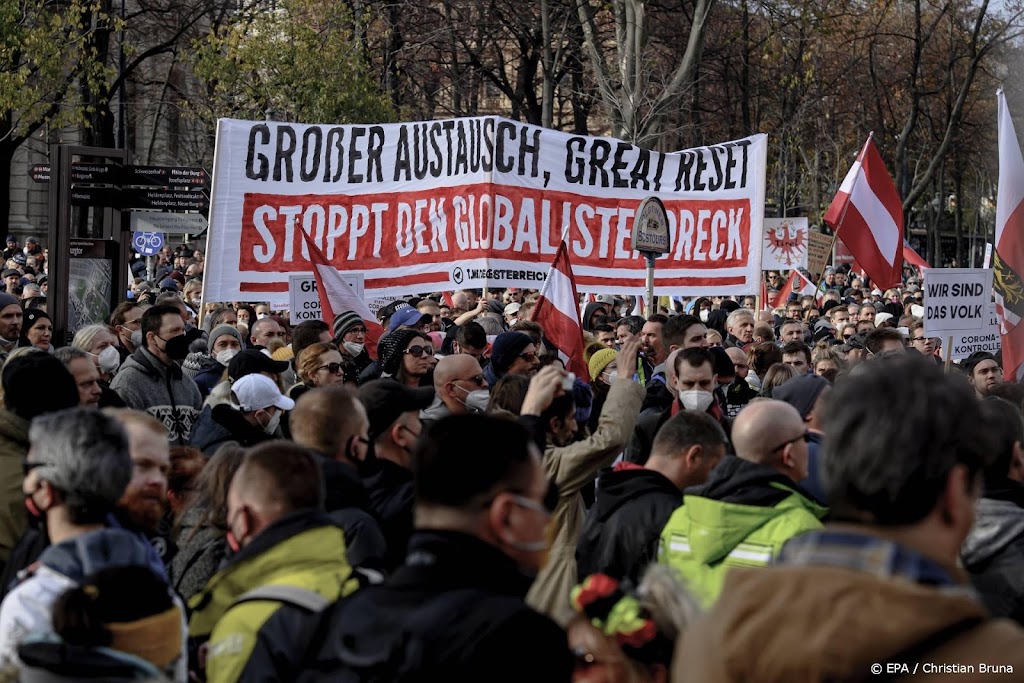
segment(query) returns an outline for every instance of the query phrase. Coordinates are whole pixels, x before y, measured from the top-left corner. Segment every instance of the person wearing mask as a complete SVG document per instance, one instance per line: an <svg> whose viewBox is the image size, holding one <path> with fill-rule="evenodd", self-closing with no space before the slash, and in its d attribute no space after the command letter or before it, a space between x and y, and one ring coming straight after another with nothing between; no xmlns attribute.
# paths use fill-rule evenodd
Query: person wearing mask
<svg viewBox="0 0 1024 683"><path fill-rule="evenodd" d="M617 359L618 353L615 349L605 348L594 353L590 358L588 368L593 394L593 402L588 427L590 432L595 431L599 423L601 411L606 400L611 386L618 377L618 368Z"/></svg>
<svg viewBox="0 0 1024 683"><path fill-rule="evenodd" d="M332 327L334 335L333 341L337 344L339 348L344 348L351 357L356 367L357 375L367 368L373 361L370 357L365 345L367 331L365 322L360 315L352 311L345 311L336 315Z"/></svg>
<svg viewBox="0 0 1024 683"><path fill-rule="evenodd" d="M132 471L128 435L114 419L95 410L75 408L39 417L33 422L30 433L31 448L26 461L27 474L22 485L25 504L32 513L43 518L50 546L44 550L32 569L0 604L0 661L17 663L16 650L27 634L52 632L51 610L56 599L63 592L81 583L90 573L114 566L150 566L151 548L128 530L106 527L106 522L127 487Z"/></svg>
<svg viewBox="0 0 1024 683"><path fill-rule="evenodd" d="M287 670L268 664L272 660L299 663L309 646L308 635L295 627L309 614L354 591L358 586L345 555L346 540L342 530L323 511L324 500L323 483L315 458L305 449L285 440L262 444L249 450L231 480L227 501L227 542L232 552L226 564L192 600L188 635L195 642L208 642L204 673L209 683L288 679Z"/></svg>
<svg viewBox="0 0 1024 683"><path fill-rule="evenodd" d="M404 564L378 586L365 587L328 614L323 644L314 658L325 681L340 670L368 676L367 663L374 662L381 680L401 680L413 675L422 680L480 681L545 683L569 681L573 667L564 632L555 623L527 606L523 597L547 557L547 529L559 494L546 477L540 454L528 432L515 422L487 415L456 415L440 420L430 427L417 449L415 460L416 525ZM480 459L478 445L490 443L487 458Z"/></svg>
<svg viewBox="0 0 1024 683"><path fill-rule="evenodd" d="M168 440L175 445L185 445L204 401L194 381L184 375L178 363L187 356L189 340L184 331L184 324L177 309L169 306L153 306L142 315L142 330L145 342L121 367L110 386L129 408L146 411L164 423L168 430Z"/></svg>
<svg viewBox="0 0 1024 683"><path fill-rule="evenodd" d="M682 411L667 421L656 435L651 456L642 468L625 462L601 473L598 480L596 500L587 517L576 550L577 570L580 580L591 574L602 573L617 579L628 579L636 586L647 567L656 558L661 531L682 500L682 492L687 488L704 484L713 469L726 454L727 440L721 426L705 413Z"/></svg>
<svg viewBox="0 0 1024 683"><path fill-rule="evenodd" d="M79 406L84 407L99 408L103 392L100 383L100 376L93 360L89 354L76 348L68 346L56 350L53 355L64 364L65 368L70 372L75 381L79 396Z"/></svg>
<svg viewBox="0 0 1024 683"><path fill-rule="evenodd" d="M712 472L706 484L687 491L682 506L675 510L661 533L658 561L669 565L679 572L696 598L705 607L713 603L721 592L724 579L730 568L767 566L778 554L785 542L801 533L822 528L821 520L828 511L802 493L797 484L807 476L807 430L797 410L782 401L764 400L750 405L739 414L733 426L731 437L736 456L724 459Z"/></svg>
<svg viewBox="0 0 1024 683"><path fill-rule="evenodd" d="M141 345L141 338L139 344L135 344L135 333L141 334L141 323L140 318L148 306L134 301L125 301L118 305L111 314L109 320L110 328L114 330L118 340L118 350L121 363L136 350L136 346Z"/></svg>
<svg viewBox="0 0 1024 683"><path fill-rule="evenodd" d="M424 427L428 425L450 415L463 414L473 411L481 412L488 399L488 385L479 363L471 356L464 354L457 354L442 357L435 367L433 376L434 386L434 398L432 403L419 414Z"/></svg>
<svg viewBox="0 0 1024 683"><path fill-rule="evenodd" d="M24 310L22 329L19 340L19 347L31 346L46 352L52 352L53 348L51 344L52 332L52 322L48 314L44 310L30 308Z"/></svg>
<svg viewBox="0 0 1024 683"><path fill-rule="evenodd" d="M0 292L0 360L4 359L16 346L20 338L23 321L23 310L17 297L9 294Z"/></svg>
<svg viewBox="0 0 1024 683"><path fill-rule="evenodd" d="M109 389L109 384L114 374L118 369L121 363L120 355L116 349L117 338L108 326L101 324L93 324L80 328L75 334L70 345L90 354L100 374L101 384L105 389Z"/></svg>
<svg viewBox="0 0 1024 683"><path fill-rule="evenodd" d="M215 405L209 413L203 411L191 436L191 445L201 450L208 456L212 456L220 446L227 442L236 442L245 447L250 447L279 437L279 426L284 412L294 408L294 400L282 395L274 380L255 372L234 381L231 386L231 403Z"/></svg>
<svg viewBox="0 0 1024 683"><path fill-rule="evenodd" d="M210 353L203 366L196 374L193 379L201 394L204 399L223 379L226 370L231 361L242 349L242 339L235 326L230 324L221 324L212 329L208 338L208 346Z"/></svg>

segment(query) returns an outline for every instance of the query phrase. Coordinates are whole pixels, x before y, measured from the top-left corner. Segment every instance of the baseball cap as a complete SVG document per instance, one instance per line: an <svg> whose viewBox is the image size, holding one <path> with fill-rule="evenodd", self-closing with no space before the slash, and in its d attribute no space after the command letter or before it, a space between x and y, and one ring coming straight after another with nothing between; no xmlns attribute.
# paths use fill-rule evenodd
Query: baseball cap
<svg viewBox="0 0 1024 683"><path fill-rule="evenodd" d="M410 307L407 301L403 300L398 300L383 307L378 311L377 316L378 320L385 320L390 318L398 311Z"/></svg>
<svg viewBox="0 0 1024 683"><path fill-rule="evenodd" d="M391 379L381 379L365 383L358 390L358 397L365 407L369 422L369 432L371 439L375 439L384 432L405 412L423 410L432 403L435 395L433 387L413 388Z"/></svg>
<svg viewBox="0 0 1024 683"><path fill-rule="evenodd" d="M260 351L252 349L247 349L238 353L230 362L228 368L228 377L236 381L247 375L265 372L276 374L284 373L289 367L289 363L285 361L276 361Z"/></svg>
<svg viewBox="0 0 1024 683"><path fill-rule="evenodd" d="M595 302L604 304L613 305L615 304L615 297L609 294L602 294L595 297Z"/></svg>
<svg viewBox="0 0 1024 683"><path fill-rule="evenodd" d="M406 307L397 311L390 317L389 328L389 332L392 332L400 326L415 327L432 321L432 316L422 313L417 309L410 307Z"/></svg>
<svg viewBox="0 0 1024 683"><path fill-rule="evenodd" d="M293 400L283 395L274 381L262 374L249 374L235 381L230 389L237 399L239 408L243 412L251 412L273 406L283 410L291 410L295 404Z"/></svg>
<svg viewBox="0 0 1024 683"><path fill-rule="evenodd" d="M516 313L520 310L521 306L519 303L510 303L503 308L503 314L507 316L508 315Z"/></svg>
<svg viewBox="0 0 1024 683"><path fill-rule="evenodd" d="M10 269L4 269L0 275L0 277L5 278L12 276L16 276L21 277L21 273L18 270L9 268Z"/></svg>

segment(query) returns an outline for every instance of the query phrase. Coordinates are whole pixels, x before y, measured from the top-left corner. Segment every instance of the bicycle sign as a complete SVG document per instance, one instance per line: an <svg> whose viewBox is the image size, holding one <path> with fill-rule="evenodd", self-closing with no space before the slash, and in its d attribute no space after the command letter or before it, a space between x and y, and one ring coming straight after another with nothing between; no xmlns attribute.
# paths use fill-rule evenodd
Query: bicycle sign
<svg viewBox="0 0 1024 683"><path fill-rule="evenodd" d="M156 255L162 247L164 243L164 239L162 233L156 232L140 232L133 232L132 239L132 244L136 252L143 256L147 257Z"/></svg>

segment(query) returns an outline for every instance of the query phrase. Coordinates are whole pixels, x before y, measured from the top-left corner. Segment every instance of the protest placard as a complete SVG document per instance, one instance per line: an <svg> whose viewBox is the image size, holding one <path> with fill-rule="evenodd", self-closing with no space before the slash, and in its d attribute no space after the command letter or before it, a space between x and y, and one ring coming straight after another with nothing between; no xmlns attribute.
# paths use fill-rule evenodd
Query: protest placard
<svg viewBox="0 0 1024 683"><path fill-rule="evenodd" d="M995 302L988 304L986 311L986 325L978 331L959 334L953 336L950 356L952 360L961 360L968 357L975 352L982 351L996 354L1001 348L1001 335L999 321L995 308Z"/></svg>
<svg viewBox="0 0 1024 683"><path fill-rule="evenodd" d="M831 250L833 239L829 236L811 230L808 234L808 263L807 268L814 278L820 277L831 255Z"/></svg>
<svg viewBox="0 0 1024 683"><path fill-rule="evenodd" d="M793 218L765 218L762 246L762 270L788 270L796 268L808 268L808 220L805 216Z"/></svg>
<svg viewBox="0 0 1024 683"><path fill-rule="evenodd" d="M321 306L315 278L312 273L293 273L288 276L288 306L290 313L289 321L292 325L309 320L322 320ZM342 274L344 278L361 299L364 294L364 274L347 272ZM333 321L325 320L330 325Z"/></svg>
<svg viewBox="0 0 1024 683"><path fill-rule="evenodd" d="M924 300L925 314L924 318L925 332L928 336L945 338L957 336L963 332L980 332L989 321L989 304L992 300L993 271L989 269L945 268L947 269L932 268L924 270Z"/></svg>
<svg viewBox="0 0 1024 683"><path fill-rule="evenodd" d="M208 238L209 259L204 278L206 300L267 300L278 305L287 304L287 273L310 271L306 246L297 231L305 230L337 269L363 271L367 297L491 286L541 288L565 227L578 291L641 294L645 289L645 260L629 246L632 219L642 198L655 195L666 205L673 248L659 263L655 284L660 292L679 295L744 294L759 289L767 144L765 135L672 153L658 153L610 138L580 136L495 117L380 125L307 125L222 119L218 126Z"/></svg>

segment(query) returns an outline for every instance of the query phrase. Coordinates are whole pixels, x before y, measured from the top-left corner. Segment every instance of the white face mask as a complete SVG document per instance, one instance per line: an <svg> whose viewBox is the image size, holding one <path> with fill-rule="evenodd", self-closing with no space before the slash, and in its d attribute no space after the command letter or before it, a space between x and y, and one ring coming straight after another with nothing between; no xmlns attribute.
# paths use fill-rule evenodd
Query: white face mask
<svg viewBox="0 0 1024 683"><path fill-rule="evenodd" d="M215 358L217 362L226 367L227 367L232 359L238 354L240 350L232 348L223 350L216 354Z"/></svg>
<svg viewBox="0 0 1024 683"><path fill-rule="evenodd" d="M468 392L464 400L454 397L464 404L469 412L481 413L485 412L489 401L489 391L484 389ZM455 387L464 390L460 387Z"/></svg>
<svg viewBox="0 0 1024 683"><path fill-rule="evenodd" d="M617 379L619 375L617 370L612 370L606 374L607 378L607 382L609 385L614 384Z"/></svg>
<svg viewBox="0 0 1024 683"><path fill-rule="evenodd" d="M273 435L276 433L281 419L282 413L279 409L270 419L267 424L263 426L263 431L268 435Z"/></svg>
<svg viewBox="0 0 1024 683"><path fill-rule="evenodd" d="M115 372L119 367L121 363L120 355L116 347L112 346L107 346L100 354L96 355L100 372L104 374L109 374Z"/></svg>
<svg viewBox="0 0 1024 683"><path fill-rule="evenodd" d="M709 408L713 401L713 393L701 390L689 390L679 392L679 401L687 411L704 412Z"/></svg>
<svg viewBox="0 0 1024 683"><path fill-rule="evenodd" d="M264 313L258 313L256 317L257 317L257 320L267 319L265 318L269 317L268 314Z"/></svg>
<svg viewBox="0 0 1024 683"><path fill-rule="evenodd" d="M710 312L708 309L704 309L699 312L699 317L702 322L706 323L709 318Z"/></svg>
<svg viewBox="0 0 1024 683"><path fill-rule="evenodd" d="M357 343L353 342L344 342L343 345L344 347L353 357L358 356L363 352L364 348L364 344Z"/></svg>

